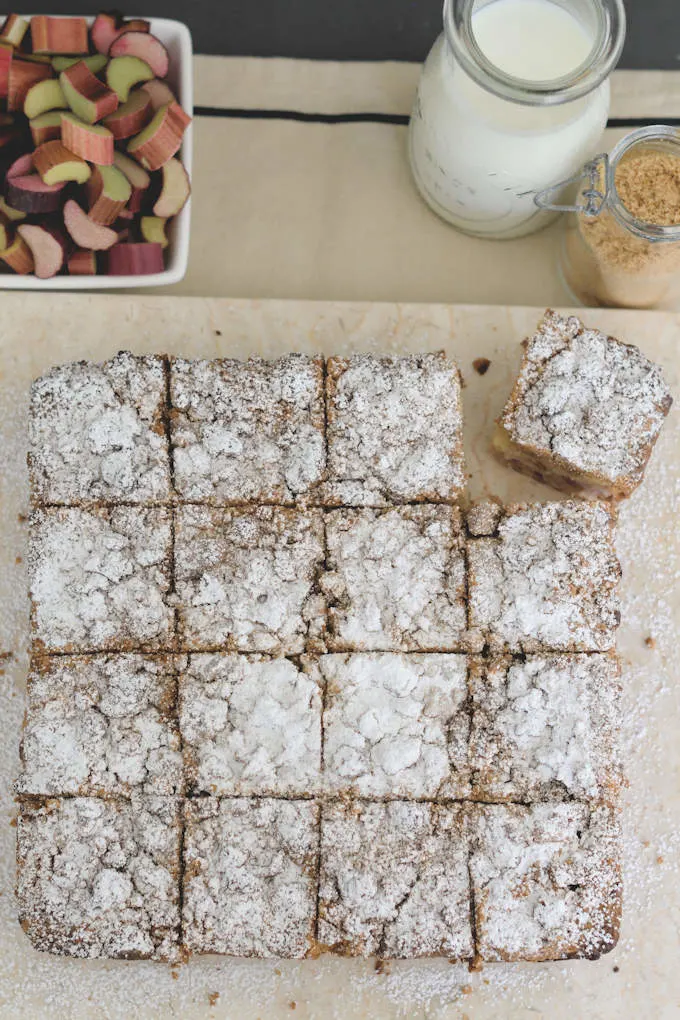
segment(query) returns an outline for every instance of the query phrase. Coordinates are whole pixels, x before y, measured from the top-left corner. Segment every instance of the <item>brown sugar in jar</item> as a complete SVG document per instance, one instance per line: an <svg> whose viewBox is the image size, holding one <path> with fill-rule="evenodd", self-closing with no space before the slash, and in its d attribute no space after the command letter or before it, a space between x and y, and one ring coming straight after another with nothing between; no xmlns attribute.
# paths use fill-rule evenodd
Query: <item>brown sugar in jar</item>
<svg viewBox="0 0 680 1020"><path fill-rule="evenodd" d="M643 308L671 306L680 291L680 134L672 127L659 126L634 132L620 142L600 169L596 188L605 198L595 216L581 210L571 217L564 238L562 254L562 270L567 284L578 299L586 305Z"/></svg>

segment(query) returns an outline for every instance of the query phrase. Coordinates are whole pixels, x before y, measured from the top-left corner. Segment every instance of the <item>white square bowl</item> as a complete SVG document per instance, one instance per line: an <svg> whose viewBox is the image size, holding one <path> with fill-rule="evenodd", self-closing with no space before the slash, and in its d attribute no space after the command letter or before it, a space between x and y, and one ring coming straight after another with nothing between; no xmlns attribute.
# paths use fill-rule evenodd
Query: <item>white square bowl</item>
<svg viewBox="0 0 680 1020"><path fill-rule="evenodd" d="M178 283L186 274L189 252L191 198L180 213L171 221L168 232L170 242L166 252L167 265L163 272L149 275L97 276L58 276L45 280L30 276L0 274L0 289L72 291L152 287ZM168 48L170 67L167 79L180 104L188 115L193 117L193 96L192 39L188 27L179 21L162 18L150 18L150 31ZM192 173L193 137L193 123L190 123L185 132L179 155L190 178ZM6 16L0 14L0 25ZM92 24L94 18L87 18L88 24ZM28 19L34 15L21 15Z"/></svg>

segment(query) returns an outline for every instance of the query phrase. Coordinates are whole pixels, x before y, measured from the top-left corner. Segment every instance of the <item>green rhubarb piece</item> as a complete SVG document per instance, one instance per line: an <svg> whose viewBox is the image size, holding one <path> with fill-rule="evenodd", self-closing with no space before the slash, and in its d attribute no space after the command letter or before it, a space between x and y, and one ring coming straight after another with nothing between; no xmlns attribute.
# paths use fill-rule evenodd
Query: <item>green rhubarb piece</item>
<svg viewBox="0 0 680 1020"><path fill-rule="evenodd" d="M8 205L4 198L0 196L0 214L4 215L10 222L19 222L23 220L27 217L27 213L21 210L15 209Z"/></svg>
<svg viewBox="0 0 680 1020"><path fill-rule="evenodd" d="M82 60L93 74L97 74L105 68L108 62L107 56L100 53L85 57L78 57L56 56L52 58L51 62L54 69L58 74L68 69Z"/></svg>
<svg viewBox="0 0 680 1020"><path fill-rule="evenodd" d="M46 112L58 109L66 109L68 104L59 81L55 79L47 79L36 83L28 90L24 103L24 114L31 120Z"/></svg>
<svg viewBox="0 0 680 1020"><path fill-rule="evenodd" d="M142 216L140 222L140 228L142 236L147 242L160 244L162 248L166 248L169 244L165 231L166 219L153 216Z"/></svg>
<svg viewBox="0 0 680 1020"><path fill-rule="evenodd" d="M154 73L146 62L136 56L122 56L111 59L108 64L106 74L107 84L118 96L121 103L126 102L133 86L141 82L151 81L154 77Z"/></svg>
<svg viewBox="0 0 680 1020"><path fill-rule="evenodd" d="M86 122L71 112L64 112L60 114L62 121L66 121L86 129L89 134L102 137L110 137L111 133L108 128L100 124L93 124Z"/></svg>
<svg viewBox="0 0 680 1020"><path fill-rule="evenodd" d="M145 169L135 160L117 150L114 154L114 165L123 172L130 182L135 188L144 189L148 188L151 180L149 175Z"/></svg>
<svg viewBox="0 0 680 1020"><path fill-rule="evenodd" d="M112 201L127 203L131 196L132 186L130 182L122 171L113 165L104 165L97 168L98 172L101 176L102 184L102 189L101 194Z"/></svg>

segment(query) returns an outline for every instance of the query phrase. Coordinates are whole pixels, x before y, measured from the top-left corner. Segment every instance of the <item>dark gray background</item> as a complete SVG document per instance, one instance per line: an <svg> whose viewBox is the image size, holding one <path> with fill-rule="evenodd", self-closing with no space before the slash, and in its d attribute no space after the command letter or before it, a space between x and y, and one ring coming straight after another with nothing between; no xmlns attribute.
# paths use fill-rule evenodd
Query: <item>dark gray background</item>
<svg viewBox="0 0 680 1020"><path fill-rule="evenodd" d="M315 59L394 60L422 61L441 27L442 0L144 0L139 9L130 10L130 14L173 17L186 22L192 30L196 53L294 57ZM680 68L680 0L625 0L629 22L628 37L621 66L631 68ZM90 14L98 8L92 3L79 0L12 3L11 9L20 12Z"/></svg>

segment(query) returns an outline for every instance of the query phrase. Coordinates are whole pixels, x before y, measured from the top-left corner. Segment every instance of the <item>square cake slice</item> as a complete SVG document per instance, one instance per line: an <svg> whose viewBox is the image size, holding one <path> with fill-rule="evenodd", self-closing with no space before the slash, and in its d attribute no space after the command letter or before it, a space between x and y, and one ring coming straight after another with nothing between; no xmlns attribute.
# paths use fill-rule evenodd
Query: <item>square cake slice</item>
<svg viewBox="0 0 680 1020"><path fill-rule="evenodd" d="M327 571L321 580L329 607L328 647L332 651L459 651L464 647L466 629L464 541L459 508L441 506L410 506L387 510L363 509L342 509L326 513Z"/></svg>
<svg viewBox="0 0 680 1020"><path fill-rule="evenodd" d="M322 358L291 354L270 362L257 357L244 362L231 359L197 360L172 359L171 370L172 434L175 484L182 499L215 504L272 503L292 504L306 499L325 475L325 421Z"/></svg>
<svg viewBox="0 0 680 1020"><path fill-rule="evenodd" d="M457 365L441 352L407 356L358 355L348 358L332 357L327 362L328 483L324 490L326 505L377 506L413 502L454 502L460 495L466 482L462 440L461 380Z"/></svg>
<svg viewBox="0 0 680 1020"><path fill-rule="evenodd" d="M511 467L566 492L588 496L621 499L630 495L642 480L651 452L673 401L659 366L648 360L638 348L583 325L576 317L565 318L549 310L533 336L524 342L524 354L519 375L497 425L493 449Z"/></svg>
<svg viewBox="0 0 680 1020"><path fill-rule="evenodd" d="M201 506L181 506L176 513L175 567L181 641L187 650L262 652L280 655L299 654L321 637L325 628L325 607L318 588L318 577L324 561L323 523L320 510L303 512L267 506L248 509L218 509Z"/></svg>
<svg viewBox="0 0 680 1020"><path fill-rule="evenodd" d="M153 651L174 648L174 612L170 604L171 574L171 517L168 509L119 506L110 508L53 508L34 511L31 520L28 561L34 647L39 652Z"/></svg>
<svg viewBox="0 0 680 1020"><path fill-rule="evenodd" d="M31 391L29 427L29 470L32 496L34 503L77 504L96 501L143 503L168 501L171 495L170 458L166 433L166 365L164 357L136 356L123 351L109 361L99 364L83 361L59 366L34 382Z"/></svg>
<svg viewBox="0 0 680 1020"><path fill-rule="evenodd" d="M461 807L394 801L390 803L340 802L325 804L322 811L318 941L335 952L349 956L406 958L441 956L458 959L473 957L473 947L468 869L468 850Z"/></svg>
<svg viewBox="0 0 680 1020"><path fill-rule="evenodd" d="M324 716L324 785L329 792L362 796L414 798L462 797L470 793L467 754L470 721L467 706L467 659L464 655L432 654L359 653L326 655L319 658L318 667L326 686Z"/></svg>
<svg viewBox="0 0 680 1020"><path fill-rule="evenodd" d="M234 956L304 958L313 947L316 917L317 868L319 832L319 809L313 801L258 799L220 799L208 797L185 802L186 822L184 853L183 931L186 948L197 953L221 953Z"/></svg>
<svg viewBox="0 0 680 1020"><path fill-rule="evenodd" d="M586 652L612 650L620 617L617 589L621 574L613 543L615 515L609 504L601 502L566 501L542 504L512 505L502 508L472 508L467 525L473 536L468 543L469 622L473 639L493 652L536 653L546 651ZM484 536L485 526L497 529L490 535Z"/></svg>
<svg viewBox="0 0 680 1020"><path fill-rule="evenodd" d="M180 821L176 800L157 797L139 797L132 801L108 801L91 798L55 799L21 804L18 822L18 868L17 891L20 921L35 949L62 955L89 958L151 959L173 961L179 959L180 899L179 895L180 841Z"/></svg>
<svg viewBox="0 0 680 1020"><path fill-rule="evenodd" d="M312 794L319 790L321 766L321 692L319 683L288 659L224 654L192 654L180 679L180 725L188 780L193 794L290 796Z"/></svg>
<svg viewBox="0 0 680 1020"><path fill-rule="evenodd" d="M477 805L469 807L470 863L473 890L478 958L484 961L541 961L583 957L595 960L615 947L619 932L622 889L619 821L615 808L608 806L575 802L531 805Z"/></svg>
<svg viewBox="0 0 680 1020"><path fill-rule="evenodd" d="M173 657L128 655L63 656L35 659L28 679L26 716L21 749L23 768L17 787L19 793L37 796L129 796L134 792L179 796L183 790L183 771L179 732L175 717L176 685Z"/></svg>
<svg viewBox="0 0 680 1020"><path fill-rule="evenodd" d="M622 782L618 737L621 724L620 701L620 666L614 654L583 654L533 655L518 659L499 657L489 660L473 659L470 670L472 717L470 748L473 796L476 800L529 802L573 799L617 800Z"/></svg>

